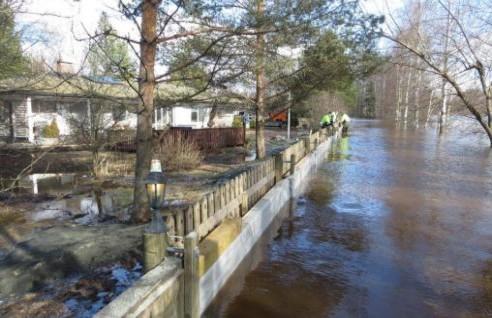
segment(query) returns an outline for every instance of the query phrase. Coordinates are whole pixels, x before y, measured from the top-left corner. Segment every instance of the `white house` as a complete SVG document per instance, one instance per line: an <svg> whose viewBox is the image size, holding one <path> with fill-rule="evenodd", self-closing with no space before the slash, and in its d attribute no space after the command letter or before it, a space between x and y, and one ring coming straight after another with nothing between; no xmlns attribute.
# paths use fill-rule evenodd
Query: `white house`
<svg viewBox="0 0 492 318"><path fill-rule="evenodd" d="M61 138L71 136L74 132L74 122L78 125L93 125L96 120L99 126L106 128L136 129L137 117L135 110L138 100L129 93L129 88L121 84L110 83L98 84L97 88L91 87L92 93L91 97L87 97L87 92L78 90L65 83L61 85L51 85L56 88L47 88L23 90L4 90L0 95L0 140L11 142L27 141L32 143L37 142L42 129L54 121L58 126ZM207 128L213 106L204 103L196 104L181 104L171 107L158 106L160 101L156 100L157 105L153 115L154 129L162 129L174 127ZM231 127L234 117L240 112L229 110L225 107L219 107L214 118L214 127Z"/></svg>
<svg viewBox="0 0 492 318"><path fill-rule="evenodd" d="M157 106L154 115L154 129L164 129L168 127L189 127L194 129L201 128L208 128L212 107L208 105L200 104L202 105L182 105L169 108L161 107ZM239 115L239 111L229 110L223 108L219 108L214 119L214 127L231 127L235 116Z"/></svg>

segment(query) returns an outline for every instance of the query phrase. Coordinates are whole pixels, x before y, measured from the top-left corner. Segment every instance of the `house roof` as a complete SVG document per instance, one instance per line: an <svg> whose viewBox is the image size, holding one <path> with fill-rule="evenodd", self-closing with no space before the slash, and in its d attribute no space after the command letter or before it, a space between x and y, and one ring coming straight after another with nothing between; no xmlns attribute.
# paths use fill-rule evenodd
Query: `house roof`
<svg viewBox="0 0 492 318"><path fill-rule="evenodd" d="M99 78L91 78L82 76L68 75L42 74L42 75L31 77L21 77L4 80L0 82L0 92L4 94L20 93L64 96L97 97L101 96L119 98L137 98L136 90L137 86L126 83L106 80Z"/></svg>
<svg viewBox="0 0 492 318"><path fill-rule="evenodd" d="M110 80L106 77L92 78L86 76L74 75L42 74L37 76L12 78L0 81L0 95L32 95L62 97L95 98L132 100L138 102L138 82L122 82L112 79ZM210 91L198 92L193 88L186 86L167 83L159 83L156 88L155 93L155 98L161 104L167 104L171 105L176 103L183 102L195 104L205 104L218 103L223 105L228 104L248 109L251 103L237 96L221 93L214 96Z"/></svg>

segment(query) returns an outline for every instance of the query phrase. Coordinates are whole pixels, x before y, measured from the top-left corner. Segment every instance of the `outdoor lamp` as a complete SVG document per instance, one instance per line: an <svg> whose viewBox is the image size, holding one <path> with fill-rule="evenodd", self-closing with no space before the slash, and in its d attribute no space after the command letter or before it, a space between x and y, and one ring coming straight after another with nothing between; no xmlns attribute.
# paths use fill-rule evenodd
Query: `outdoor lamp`
<svg viewBox="0 0 492 318"><path fill-rule="evenodd" d="M144 231L144 270L147 272L159 264L164 260L167 246L167 228L160 211L164 200L167 180L162 171L160 160L153 159L151 165L151 169L149 174L145 180L145 183L150 206L152 210L151 222L146 227Z"/></svg>
<svg viewBox="0 0 492 318"><path fill-rule="evenodd" d="M150 205L153 210L158 210L162 205L164 201L167 179L163 173L161 166L161 162L157 159L153 159L151 163L151 169L149 174L145 180L146 189Z"/></svg>

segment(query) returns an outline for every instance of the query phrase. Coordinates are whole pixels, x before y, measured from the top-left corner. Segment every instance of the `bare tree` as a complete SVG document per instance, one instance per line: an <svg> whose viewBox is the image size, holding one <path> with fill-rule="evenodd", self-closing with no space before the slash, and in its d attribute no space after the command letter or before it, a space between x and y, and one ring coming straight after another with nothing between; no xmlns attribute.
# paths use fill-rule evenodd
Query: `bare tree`
<svg viewBox="0 0 492 318"><path fill-rule="evenodd" d="M441 84L441 107L439 119L439 133L442 134L445 132L446 119L448 112L448 102L447 81L442 77ZM449 55L448 51L449 49L449 45L451 26L451 16L449 12L447 12L446 17L444 40L443 56L442 60L442 68L444 73L448 72ZM450 8L450 1L448 0L447 3Z"/></svg>
<svg viewBox="0 0 492 318"><path fill-rule="evenodd" d="M489 54L492 44L489 39L489 32L492 21L492 15L484 3L473 3L457 2L452 4L440 0L434 1L428 0L425 5L432 6L432 17L428 16L424 22L427 29L441 36L434 35L432 41L422 41L421 35L417 43L404 38L398 37L396 33L386 32L384 36L394 42L402 49L416 57L426 65L426 71L438 76L442 79L441 93L443 97L440 122L444 125L444 117L448 113L446 96L447 84L454 91L457 97L483 130L488 137L492 148L492 87L491 78L492 60ZM469 91L474 87L479 88L483 97L482 102L477 104L471 99ZM400 26L395 22L394 30L401 30ZM445 40L443 49L441 39ZM438 33L443 29L444 33Z"/></svg>

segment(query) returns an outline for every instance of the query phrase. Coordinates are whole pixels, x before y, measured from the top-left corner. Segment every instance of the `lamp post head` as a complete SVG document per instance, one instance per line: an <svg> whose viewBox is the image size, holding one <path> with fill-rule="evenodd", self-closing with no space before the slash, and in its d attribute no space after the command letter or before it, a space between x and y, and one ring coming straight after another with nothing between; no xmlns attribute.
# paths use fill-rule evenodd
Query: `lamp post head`
<svg viewBox="0 0 492 318"><path fill-rule="evenodd" d="M160 209L164 201L167 181L167 179L163 173L160 161L156 159L153 159L151 165L151 169L149 174L144 181L145 183L150 205L153 210Z"/></svg>

